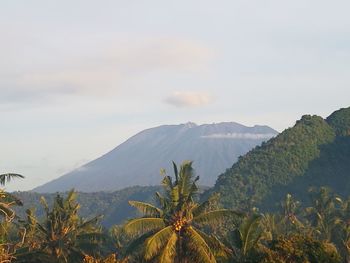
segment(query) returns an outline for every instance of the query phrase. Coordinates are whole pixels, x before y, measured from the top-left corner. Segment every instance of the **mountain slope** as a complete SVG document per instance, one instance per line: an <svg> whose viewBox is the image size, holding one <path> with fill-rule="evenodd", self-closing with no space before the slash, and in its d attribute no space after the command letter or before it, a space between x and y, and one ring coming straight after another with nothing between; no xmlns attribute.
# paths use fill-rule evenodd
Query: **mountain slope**
<svg viewBox="0 0 350 263"><path fill-rule="evenodd" d="M161 178L159 172L162 167L171 172L171 160L179 163L186 159L194 161L194 166L198 175L200 175L202 185L213 185L217 175L221 173L235 162L239 156L244 154L257 145L277 134L275 130L265 126L246 127L235 122L226 123L197 125L192 123L177 125L166 125L142 131L103 156L65 175L42 186L35 188L34 191L41 192L49 192L64 191L74 188L82 192L110 191L136 185L159 185Z"/></svg>
<svg viewBox="0 0 350 263"><path fill-rule="evenodd" d="M309 187L326 185L331 187L340 194L347 194L350 190L350 107L335 112L325 120L318 116L304 115L293 127L286 130L274 138L249 152L224 173L220 175L214 187L210 192L220 192L223 206L230 207L242 207L257 206L263 208L271 207L278 200L288 193L293 193L298 199L306 198L305 193Z"/></svg>

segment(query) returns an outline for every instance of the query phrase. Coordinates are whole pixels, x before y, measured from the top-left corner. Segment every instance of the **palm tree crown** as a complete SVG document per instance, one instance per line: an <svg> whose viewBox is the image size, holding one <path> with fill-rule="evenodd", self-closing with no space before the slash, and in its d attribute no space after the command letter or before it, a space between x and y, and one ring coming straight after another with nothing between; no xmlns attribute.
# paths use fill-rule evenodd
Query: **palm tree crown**
<svg viewBox="0 0 350 263"><path fill-rule="evenodd" d="M199 177L194 177L194 171L192 167L192 162L186 161L181 166L179 171L175 163L173 163L174 171L174 180L164 172L164 176L162 183L164 190L163 194L156 192L156 198L160 207L153 206L152 204L135 201L128 202L143 213L144 217L131 220L124 226L127 233L139 236L130 246L130 250L134 249L136 245L144 244L143 257L146 261L165 262L217 262L215 257L226 256L230 251L214 236L208 234L198 228L211 223L217 222L228 216L237 215L237 213L226 209L214 210L209 210L209 201L199 204L195 201L195 197L198 192L197 182Z"/></svg>
<svg viewBox="0 0 350 263"><path fill-rule="evenodd" d="M97 224L99 218L97 217L87 220L83 220L78 216L79 204L75 202L76 194L74 191L70 191L65 199L58 194L54 200L51 210L43 196L41 201L44 207L46 215L42 223L38 221L31 210L27 210L27 220L26 229L27 233L25 246L21 249L17 251L18 262L73 262L78 260L82 261L85 255L93 253L99 245L99 241L101 237L101 232Z"/></svg>
<svg viewBox="0 0 350 263"><path fill-rule="evenodd" d="M17 198L4 190L5 189L0 189L0 216L2 216L6 222L10 222L11 221L15 218L15 213L13 209L12 210L12 206L17 205L22 205L21 201ZM5 183L11 181L11 179L16 178L25 178L21 175L12 173L9 173L5 174L1 174L0 177L0 185L4 187Z"/></svg>

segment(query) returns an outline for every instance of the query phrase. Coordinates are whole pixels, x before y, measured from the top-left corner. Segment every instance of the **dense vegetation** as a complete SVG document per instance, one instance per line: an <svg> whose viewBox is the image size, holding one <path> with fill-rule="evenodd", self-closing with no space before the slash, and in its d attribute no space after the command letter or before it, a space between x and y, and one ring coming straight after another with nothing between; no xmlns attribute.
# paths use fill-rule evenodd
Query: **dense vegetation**
<svg viewBox="0 0 350 263"><path fill-rule="evenodd" d="M239 208L259 207L265 209L271 207L282 197L289 193L297 194L304 202L307 198L307 189L311 186L329 185L342 195L348 194L350 187L349 181L350 155L350 139L349 135L350 121L350 107L335 112L325 120L317 116L304 115L293 127L286 130L274 138L254 149L244 156L239 158L239 161L219 177L214 188L209 191L220 193L224 207Z"/></svg>
<svg viewBox="0 0 350 263"><path fill-rule="evenodd" d="M338 137L339 136L346 136L350 135L350 106L349 108L345 108L338 110L333 113L326 119L328 124L334 129Z"/></svg>
<svg viewBox="0 0 350 263"><path fill-rule="evenodd" d="M220 200L219 195L214 195L208 200L199 204L197 182L199 178L194 176L191 162L184 162L179 170L174 163L174 178L165 174L162 182L163 193L155 192L158 206L141 201L130 201L130 205L136 207L145 216L127 221L124 225L115 225L108 230L101 227L99 217L84 219L78 216L79 205L76 200L76 193L71 191L64 197L57 194L50 207L44 197L41 202L45 212L42 219L37 219L32 210L26 210L26 218L19 219L15 216L12 205L22 205L17 198L3 191L0 197L1 224L0 241L0 262L58 262L112 263L123 262L172 262L176 263L203 262L270 262L274 263L291 262L339 263L349 261L350 253L350 197L346 200L342 199L327 188L314 188L309 190L310 206L304 206L289 193L280 204L280 209L274 213L261 213L256 208L238 212L220 208L218 204ZM9 175L1 175L0 178L13 178Z"/></svg>

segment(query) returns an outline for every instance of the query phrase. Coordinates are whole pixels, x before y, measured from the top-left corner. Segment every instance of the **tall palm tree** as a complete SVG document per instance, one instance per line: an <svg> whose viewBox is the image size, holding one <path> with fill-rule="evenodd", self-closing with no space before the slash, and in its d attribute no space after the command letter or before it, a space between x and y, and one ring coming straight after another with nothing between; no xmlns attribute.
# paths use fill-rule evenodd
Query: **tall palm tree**
<svg viewBox="0 0 350 263"><path fill-rule="evenodd" d="M101 231L97 225L98 217L88 220L83 220L78 216L79 204L75 202L76 196L76 192L70 191L65 199L59 195L54 198L54 203L51 210L43 197L41 200L46 213L46 217L42 223L36 219L32 211L27 210L27 222L26 226L27 232L26 247L17 251L18 262L81 262L86 254L90 254L95 252L99 245L102 237Z"/></svg>
<svg viewBox="0 0 350 263"><path fill-rule="evenodd" d="M130 220L125 226L125 231L132 235L136 235L137 239L131 243L129 250L133 250L138 246L142 244L143 248L141 252L144 260L152 262L166 263L205 262L216 262L216 257L225 257L230 251L214 235L210 235L201 230L200 227L218 222L222 220L226 217L236 216L240 213L224 209L216 210L209 210L209 201L199 204L195 201L198 189L196 184L200 177L194 177L194 172L191 161L184 161L178 171L177 165L173 161L174 175L174 180L164 172L164 176L162 183L164 190L164 194L156 193L156 198L160 207L147 203L135 201L129 201L129 203L143 213L145 217Z"/></svg>

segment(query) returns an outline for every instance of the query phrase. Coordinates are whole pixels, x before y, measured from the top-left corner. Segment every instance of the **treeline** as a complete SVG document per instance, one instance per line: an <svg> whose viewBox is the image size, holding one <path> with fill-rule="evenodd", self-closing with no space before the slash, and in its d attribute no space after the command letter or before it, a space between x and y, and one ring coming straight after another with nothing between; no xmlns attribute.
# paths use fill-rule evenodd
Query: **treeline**
<svg viewBox="0 0 350 263"><path fill-rule="evenodd" d="M76 199L80 206L79 212L78 213L80 217L85 218L101 215L104 215L100 223L105 227L110 227L115 224L120 224L126 220L141 215L135 209L128 204L128 200L135 200L153 203L155 203L154 192L162 190L161 186L135 186L112 192L99 192L91 193L77 192L77 199ZM40 204L40 198L43 196L47 201L50 207L53 203L54 199L57 194L43 194L32 192L14 192L13 194L23 201L23 206L14 208L19 217L25 217L25 209L35 209L35 214L38 218L42 218L45 214L45 210ZM60 193L61 196L66 197L68 193Z"/></svg>
<svg viewBox="0 0 350 263"><path fill-rule="evenodd" d="M207 201L199 202L197 182L199 178L195 177L191 162L184 162L180 167L174 166L174 176L164 175L162 182L162 191L155 192L156 205L131 199L128 203L142 213L142 217L130 219L122 225L115 225L108 229L101 227L101 216L81 218L78 213L80 207L74 190L64 196L57 195L50 202L43 197L40 202L43 208L43 217L39 220L31 209L27 210L24 218L18 218L14 212L13 207L21 205L21 201L15 196L4 191L0 192L0 262L58 262L112 263L121 262L167 262L171 263L208 262L270 262L274 263L291 262L315 262L319 263L346 262L350 261L350 198L342 199L327 188L311 188L308 193L310 200L307 206L288 193L280 203L280 209L274 213L261 213L257 207L251 206L244 210L234 210L221 208L221 196L213 193ZM21 176L10 174L0 176L0 183L5 184L6 180Z"/></svg>

